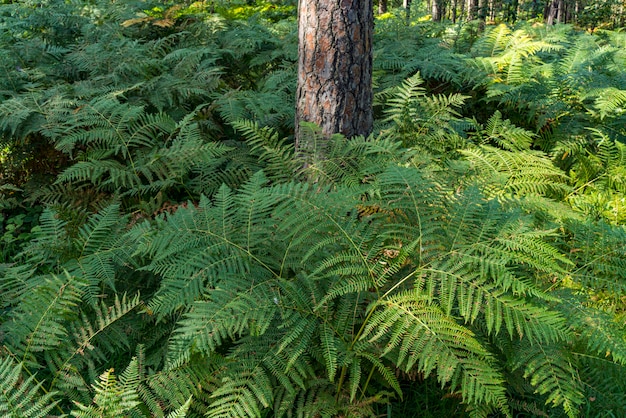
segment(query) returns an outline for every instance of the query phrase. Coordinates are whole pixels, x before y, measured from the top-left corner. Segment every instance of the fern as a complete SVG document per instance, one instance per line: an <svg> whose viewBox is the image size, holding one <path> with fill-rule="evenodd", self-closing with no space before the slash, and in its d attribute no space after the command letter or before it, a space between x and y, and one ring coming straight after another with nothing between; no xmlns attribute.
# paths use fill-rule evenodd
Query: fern
<svg viewBox="0 0 626 418"><path fill-rule="evenodd" d="M489 359L486 351L479 342L474 339L469 330L455 323L442 311L428 304L428 299L416 292L404 292L373 305L371 309L382 308L371 316L362 338L368 338L371 343L382 338L387 341L382 355L398 349L396 363L406 364L405 369L410 370L414 364L418 363L418 369L427 376L436 369L438 379L444 384L453 381L452 388L460 386L465 400L470 403L481 403L485 401L492 404L497 404L504 409L506 402L500 374Z"/></svg>
<svg viewBox="0 0 626 418"><path fill-rule="evenodd" d="M0 364L0 409L0 413L8 418L43 418L48 416L57 403L53 398L56 394L55 392L43 393L42 383L37 383L34 375L23 380L22 373L23 369L21 364L15 364L11 357L5 357Z"/></svg>
<svg viewBox="0 0 626 418"><path fill-rule="evenodd" d="M617 34L579 34L567 27L496 26L479 35L474 24L449 29L426 22L380 19L376 35L376 132L369 138L332 137L325 145L295 154L291 142L297 34L293 20L269 25L261 17L235 21L225 8L212 15L200 4L139 11L144 5L94 3L76 11L68 2L50 13L6 5L20 20L0 16L2 62L0 121L3 165L3 201L14 211L27 204L47 203L29 242L8 253L9 264L0 265L0 352L10 359L0 365L4 397L20 407L15 416L48 416L53 409L76 416L372 416L405 414L417 396L442 398L473 416L510 415L524 411L535 415L624 414L623 272L623 136L621 50L606 41ZM308 124L303 130L319 146L320 128Z"/></svg>
<svg viewBox="0 0 626 418"><path fill-rule="evenodd" d="M388 106L385 110L386 117L383 121L388 122L394 121L388 134L403 141L405 145L417 146L432 153L441 154L447 149L457 147L463 142L458 134L461 126L460 113L456 110L462 105L467 97L459 94L427 96L424 87L422 87L423 81L420 74L416 74L405 81L403 85L383 94L382 97L391 96L384 102Z"/></svg>
<svg viewBox="0 0 626 418"><path fill-rule="evenodd" d="M45 278L43 282L30 292L19 299L20 303L10 314L14 322L11 327L11 332L6 344L13 355L26 362L30 366L34 360L33 354L56 349L70 336L65 322L77 319L75 308L81 299L81 295L84 282L77 278L67 274L60 277L51 275ZM2 324L6 326L10 324Z"/></svg>
<svg viewBox="0 0 626 418"><path fill-rule="evenodd" d="M519 347L516 351L519 355L514 367L524 367L525 376L533 376L529 382L535 387L537 392L543 395L547 394L546 404L561 405L569 417L578 416L578 407L583 401L583 395L578 378L565 351L561 351L558 346L535 345Z"/></svg>
<svg viewBox="0 0 626 418"><path fill-rule="evenodd" d="M72 412L72 416L79 417L89 417L93 416L108 417L114 417L128 414L139 405L139 398L136 389L139 382L138 370L136 360L133 360L122 374L119 380L112 374L113 370L109 370L99 376L99 380L94 387L95 395L93 402L95 405L86 406L79 403L77 405L79 411Z"/></svg>
<svg viewBox="0 0 626 418"><path fill-rule="evenodd" d="M94 386L94 391L95 395L91 405L84 405L80 403L76 403L77 408L71 412L71 415L79 418L98 417L108 417L112 418L122 416L145 417L146 415L142 412L140 396L140 382L141 376L137 358L133 359L118 379L113 373L112 369L106 371L98 377L99 379ZM167 418L181 418L185 417L191 403L192 398L190 397L179 407L167 415ZM160 416L164 416L161 410L159 409Z"/></svg>
<svg viewBox="0 0 626 418"><path fill-rule="evenodd" d="M232 125L243 133L251 147L250 151L258 156L259 160L266 165L264 169L265 173L271 178L283 182L288 181L294 174L298 166L298 162L294 157L295 154L293 145L287 144L285 138L279 139L278 133L267 127L261 128L255 123L248 121L235 121Z"/></svg>

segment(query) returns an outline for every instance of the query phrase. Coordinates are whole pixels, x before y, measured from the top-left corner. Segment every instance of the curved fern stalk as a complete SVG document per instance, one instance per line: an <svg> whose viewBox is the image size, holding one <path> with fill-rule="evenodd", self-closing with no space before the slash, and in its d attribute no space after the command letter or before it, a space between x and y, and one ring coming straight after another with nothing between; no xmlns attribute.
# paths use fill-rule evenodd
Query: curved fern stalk
<svg viewBox="0 0 626 418"><path fill-rule="evenodd" d="M22 375L22 363L15 364L11 357L5 357L0 363L0 413L3 417L10 418L44 418L48 417L51 410L56 407L58 401L53 400L56 392L43 393L42 383L35 384L35 376L33 375L25 379Z"/></svg>

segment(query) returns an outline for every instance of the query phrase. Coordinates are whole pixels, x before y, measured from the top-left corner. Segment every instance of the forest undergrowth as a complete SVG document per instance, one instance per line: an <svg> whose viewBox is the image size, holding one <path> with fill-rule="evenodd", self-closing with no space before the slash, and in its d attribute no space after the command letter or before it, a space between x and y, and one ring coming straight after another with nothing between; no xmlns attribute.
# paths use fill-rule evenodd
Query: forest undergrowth
<svg viewBox="0 0 626 418"><path fill-rule="evenodd" d="M434 23L416 12L408 22L401 10L376 20L374 48L375 132L368 138L331 137L325 157L295 154L293 140L297 55L297 34L294 4L229 2L157 3L47 1L0 4L0 221L0 415L8 417L378 417L385 416L560 417L622 417L626 412L626 32L532 23L482 25L478 22ZM316 125L303 125L311 141L325 141Z"/></svg>

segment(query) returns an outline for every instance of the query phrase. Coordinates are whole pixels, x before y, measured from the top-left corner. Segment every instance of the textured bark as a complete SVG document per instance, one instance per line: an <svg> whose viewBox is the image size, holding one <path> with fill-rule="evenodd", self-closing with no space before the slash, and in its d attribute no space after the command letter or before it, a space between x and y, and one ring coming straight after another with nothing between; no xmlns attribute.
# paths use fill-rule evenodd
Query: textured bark
<svg viewBox="0 0 626 418"><path fill-rule="evenodd" d="M373 124L372 101L372 47L373 25L373 0L299 0L299 61L296 118L296 149L302 151L308 147L300 129L300 121L312 122L320 126L325 138L335 133L342 133L348 138L360 135L368 136L371 132Z"/></svg>

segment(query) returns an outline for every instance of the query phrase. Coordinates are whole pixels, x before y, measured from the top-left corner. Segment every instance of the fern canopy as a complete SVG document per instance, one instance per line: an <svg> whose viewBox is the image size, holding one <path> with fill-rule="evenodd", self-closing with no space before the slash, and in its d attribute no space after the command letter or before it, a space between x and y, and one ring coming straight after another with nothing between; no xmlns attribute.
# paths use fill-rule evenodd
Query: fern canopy
<svg viewBox="0 0 626 418"><path fill-rule="evenodd" d="M371 138L322 137L317 125L301 125L314 147L296 155L293 134L298 34L291 6L232 1L158 5L98 1L82 4L53 0L43 8L24 1L0 5L0 207L0 415L11 417L336 417L415 416L436 405L436 416L626 416L625 263L625 39L622 33L603 30L585 34L565 25L488 25L472 22L448 26L394 12L377 21L374 82L376 126Z"/></svg>

